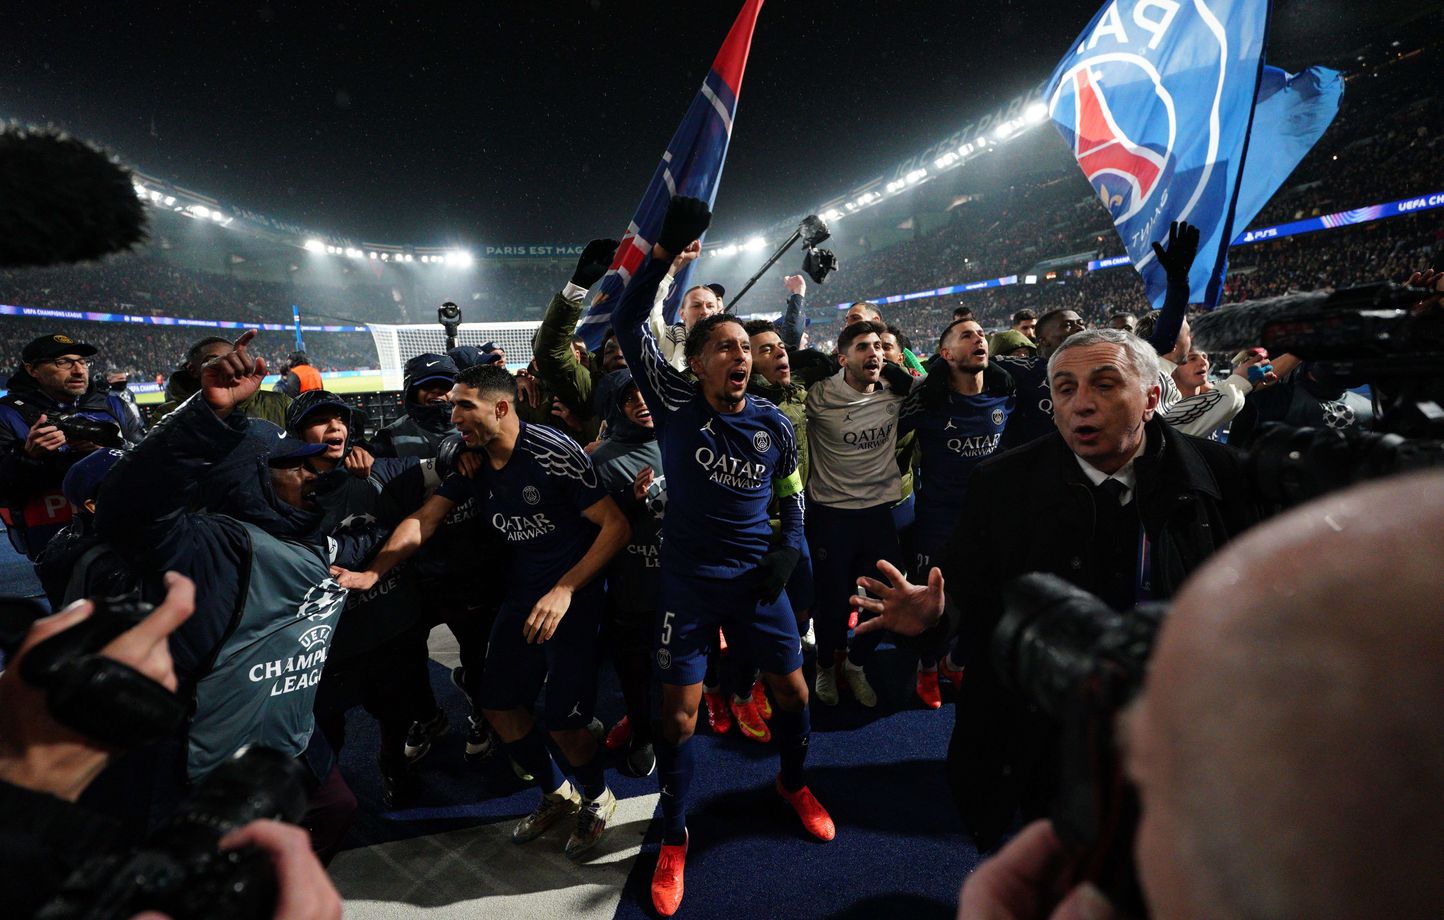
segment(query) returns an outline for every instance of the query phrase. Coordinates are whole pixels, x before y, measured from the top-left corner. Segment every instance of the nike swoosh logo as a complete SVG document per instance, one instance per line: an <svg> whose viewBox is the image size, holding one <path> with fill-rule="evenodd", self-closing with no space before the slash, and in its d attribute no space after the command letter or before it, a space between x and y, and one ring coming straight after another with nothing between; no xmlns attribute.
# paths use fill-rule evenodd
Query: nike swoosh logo
<svg viewBox="0 0 1444 920"><path fill-rule="evenodd" d="M431 362L427 362L425 365L426 367L430 367L435 365L439 363L439 361L435 361Z"/></svg>

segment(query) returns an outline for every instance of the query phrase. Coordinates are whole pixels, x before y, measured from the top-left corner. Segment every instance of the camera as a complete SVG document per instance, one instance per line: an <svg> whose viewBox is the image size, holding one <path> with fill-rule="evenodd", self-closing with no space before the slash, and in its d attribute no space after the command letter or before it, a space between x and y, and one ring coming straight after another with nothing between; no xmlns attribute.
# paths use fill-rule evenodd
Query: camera
<svg viewBox="0 0 1444 920"><path fill-rule="evenodd" d="M123 442L120 427L116 423L98 420L73 413L55 413L47 417L47 423L53 425L65 434L68 441L81 441L93 443L101 447L112 448L123 447Z"/></svg>
<svg viewBox="0 0 1444 920"><path fill-rule="evenodd" d="M809 248L805 254L802 269L816 284L823 284L829 274L837 269L838 261L835 255L831 250L815 248Z"/></svg>
<svg viewBox="0 0 1444 920"><path fill-rule="evenodd" d="M1362 481L1444 465L1444 441L1436 439L1406 438L1397 434L1321 428L1299 428L1277 423L1265 423L1244 454L1247 474L1262 502L1282 507L1289 507Z"/></svg>
<svg viewBox="0 0 1444 920"><path fill-rule="evenodd" d="M45 692L48 709L56 721L93 740L110 747L128 751L180 733L189 708L186 701L132 667L99 654L107 644L145 619L154 608L133 596L95 599L95 609L87 619L34 645L20 663L20 674L25 682ZM47 615L39 605L25 599L0 599L0 643L7 659L12 658L36 619Z"/></svg>
<svg viewBox="0 0 1444 920"><path fill-rule="evenodd" d="M1080 879L1095 882L1121 910L1140 916L1145 913L1133 858L1133 840L1138 818L1137 794L1125 780L1115 738L1115 717L1140 691L1153 644L1168 607L1162 603L1146 603L1118 613L1092 595L1054 575L1035 573L1014 580L1003 589L1004 613L991 638L991 660L1004 685L1043 712L1061 727L1058 790L1050 816L1062 842L1078 857Z"/></svg>
<svg viewBox="0 0 1444 920"><path fill-rule="evenodd" d="M71 874L58 894L36 915L43 920L120 920L151 909L177 920L205 918L251 918L267 920L274 914L278 890L269 855L252 847L223 852L216 845L224 835L260 818L296 823L305 812L307 800L304 769L292 758L271 749L253 746L242 750L211 773L169 822L137 848L92 859Z"/></svg>
<svg viewBox="0 0 1444 920"><path fill-rule="evenodd" d="M462 312L455 302L445 302L438 309L438 321L444 328L447 339L447 348L456 347L459 328L462 322Z"/></svg>

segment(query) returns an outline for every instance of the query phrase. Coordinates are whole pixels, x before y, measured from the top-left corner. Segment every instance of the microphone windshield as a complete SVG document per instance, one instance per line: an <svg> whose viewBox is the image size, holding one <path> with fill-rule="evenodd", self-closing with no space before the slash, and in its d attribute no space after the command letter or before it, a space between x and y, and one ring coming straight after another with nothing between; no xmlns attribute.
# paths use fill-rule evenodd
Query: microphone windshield
<svg viewBox="0 0 1444 920"><path fill-rule="evenodd" d="M110 155L82 141L56 131L11 127L0 132L0 268L55 265L91 260L132 247L145 238L145 214L128 171Z"/></svg>

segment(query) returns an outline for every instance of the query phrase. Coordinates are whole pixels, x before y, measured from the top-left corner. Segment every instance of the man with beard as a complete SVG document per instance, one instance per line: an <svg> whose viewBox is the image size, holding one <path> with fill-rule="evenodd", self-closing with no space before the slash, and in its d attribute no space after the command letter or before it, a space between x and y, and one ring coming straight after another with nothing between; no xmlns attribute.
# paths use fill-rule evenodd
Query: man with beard
<svg viewBox="0 0 1444 920"><path fill-rule="evenodd" d="M662 582L655 659L663 690L661 736L656 743L663 812L662 844L652 883L653 906L663 916L673 915L682 901L687 848L686 799L694 768L695 745L690 743L700 703L707 650L721 626L730 626L766 675L777 703L771 728L781 747L781 770L775 786L813 835L827 841L835 835L834 823L807 787L803 767L811 731L797 625L783 590L799 559L803 525L802 484L798 474L795 433L784 415L768 401L745 395L752 364L750 340L740 320L722 313L698 321L687 337L684 354L695 381L669 365L645 321L658 287L675 258L695 259L711 216L704 201L679 196L671 201L655 245L635 273L612 317L617 336L658 430L669 497L687 512L668 514L663 521ZM774 495L781 501L781 540L774 542L766 508Z"/></svg>
<svg viewBox="0 0 1444 920"><path fill-rule="evenodd" d="M336 572L343 586L365 591L427 542L454 506L470 497L483 504L490 522L517 551L504 600L491 632L479 703L514 760L533 776L542 796L541 804L512 832L515 843L529 843L562 818L576 816L575 829L565 847L573 859L596 845L617 802L605 783L603 759L589 730L596 689L596 641L603 608L602 570L627 541L629 527L624 516L600 485L589 457L557 430L522 422L515 413L516 382L504 369L492 363L461 371L452 390L453 420L468 448L482 450L484 461L473 479L453 474L420 509L403 520L365 572ZM545 725L573 770L578 790L563 777L529 711L546 682Z"/></svg>
<svg viewBox="0 0 1444 920"><path fill-rule="evenodd" d="M229 354L234 348L231 340L217 336L208 336L194 343L187 351L184 362L171 373L165 384L166 401L156 411L155 418L164 418L199 390L201 369L207 361ZM286 424L285 413L292 399L283 392L260 389L236 408L249 417L265 419L280 427Z"/></svg>
<svg viewBox="0 0 1444 920"><path fill-rule="evenodd" d="M939 339L939 356L922 385L916 388L900 410L899 423L903 431L916 431L919 450L919 482L913 538L912 576L921 581L943 551L958 524L970 474L978 463L997 452L1015 401L1015 386L1009 374L990 365L987 339L980 324L970 319L950 323ZM941 708L938 650L926 650L919 657L916 693L928 708ZM957 689L962 679L962 668L950 651L941 661L941 675Z"/></svg>
<svg viewBox="0 0 1444 920"><path fill-rule="evenodd" d="M811 506L805 530L814 568L817 656L816 697L828 705L838 704L837 672L839 665L856 700L866 707L876 706L877 698L863 668L881 638L875 635L848 643L849 598L859 574L876 572L876 560L885 558L897 565L902 559L892 509L902 499L901 475L896 463L897 413L915 378L900 366L884 361L880 339L886 328L880 322L863 320L847 326L837 338L837 359L843 371L810 386L806 404L808 440L811 460L808 496Z"/></svg>
<svg viewBox="0 0 1444 920"><path fill-rule="evenodd" d="M627 516L632 530L627 546L615 557L607 573L607 604L602 633L616 668L627 712L608 734L605 743L608 750L627 748L625 759L627 772L638 777L650 776L656 765L652 729L650 639L658 605L661 525L667 501L665 476L658 473L663 467L653 417L629 369L622 368L605 377L606 391L615 399L606 416L606 436L590 455L602 484Z"/></svg>
<svg viewBox="0 0 1444 920"><path fill-rule="evenodd" d="M71 507L62 493L62 483L70 466L99 447L117 447L138 441L144 432L118 395L106 390L92 390L88 370L97 348L58 333L35 338L22 349L22 365L6 382L7 393L0 401L0 495L8 535L15 549L35 560L48 541L71 521ZM105 445L70 437L54 423L62 414L107 427L112 436Z"/></svg>

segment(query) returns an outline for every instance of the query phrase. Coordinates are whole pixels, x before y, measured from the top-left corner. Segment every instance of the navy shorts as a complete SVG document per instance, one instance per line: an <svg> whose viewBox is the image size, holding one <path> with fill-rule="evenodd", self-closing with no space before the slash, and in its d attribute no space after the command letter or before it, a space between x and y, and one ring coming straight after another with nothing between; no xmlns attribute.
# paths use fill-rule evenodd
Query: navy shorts
<svg viewBox="0 0 1444 920"><path fill-rule="evenodd" d="M709 648L717 642L719 628L725 627L729 641L743 646L750 662L766 673L784 675L802 667L801 642L792 608L785 590L772 604L759 603L752 579L744 577L732 580L673 574L664 566L661 572L661 602L657 617L653 662L658 679L664 684L686 686L703 682Z"/></svg>
<svg viewBox="0 0 1444 920"><path fill-rule="evenodd" d="M570 606L552 638L540 644L528 643L522 631L535 601L520 603L505 600L491 630L481 691L482 708L503 711L532 705L544 682L546 687L544 717L546 729L555 731L587 727L592 718L597 686L597 643L604 605L601 578L574 594Z"/></svg>

